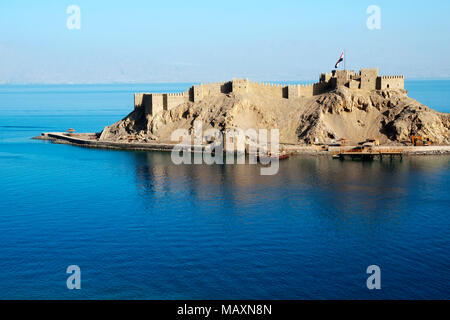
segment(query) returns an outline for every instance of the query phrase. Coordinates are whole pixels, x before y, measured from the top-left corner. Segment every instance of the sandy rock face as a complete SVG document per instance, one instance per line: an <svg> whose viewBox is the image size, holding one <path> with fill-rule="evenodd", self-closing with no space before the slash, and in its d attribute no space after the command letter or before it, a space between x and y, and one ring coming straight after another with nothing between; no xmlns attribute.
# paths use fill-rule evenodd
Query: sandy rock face
<svg viewBox="0 0 450 320"><path fill-rule="evenodd" d="M344 88L340 88L335 91L323 95L313 102L310 108L311 112L307 112L302 115L298 131L299 139L309 143L313 142L316 138L320 141L344 137L354 142L362 141L368 138L377 138L383 143L399 143L409 141L411 134L429 138L436 144L450 144L448 119L450 115L437 112L408 97L405 90L398 90L366 92L359 90L351 90Z"/></svg>
<svg viewBox="0 0 450 320"><path fill-rule="evenodd" d="M363 91L343 88L309 98L283 99L249 93L243 94L220 94L216 96L209 96L196 103L188 102L168 111L163 111L153 116L144 113L143 108L137 109L115 124L105 127L99 140L110 141L127 141L130 137L141 142L171 142L171 133L177 129L186 129L192 133L194 121L201 121L203 130L215 128L223 132L228 129L279 129L281 143L312 143L316 141L327 143L334 139L345 138L355 143L370 138L375 138L386 144L396 144L409 141L411 134L429 138L435 144L450 144L450 115L437 112L408 97L406 90Z"/></svg>

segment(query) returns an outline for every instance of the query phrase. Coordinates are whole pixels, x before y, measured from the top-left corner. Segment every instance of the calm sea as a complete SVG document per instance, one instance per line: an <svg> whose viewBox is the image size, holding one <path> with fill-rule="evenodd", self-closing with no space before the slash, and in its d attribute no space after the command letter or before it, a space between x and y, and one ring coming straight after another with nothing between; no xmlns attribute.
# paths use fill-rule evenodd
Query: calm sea
<svg viewBox="0 0 450 320"><path fill-rule="evenodd" d="M96 150L29 140L44 131L58 131L73 127L80 131L97 131L125 116L133 107L133 91L184 91L189 84L146 85L0 86L0 298L65 299L97 298L102 299L322 299L379 298L450 299L450 219L449 214L450 156L410 157L398 160L368 163L334 161L326 157L295 157L280 163L280 172L274 176L260 176L258 165L173 166L167 153ZM440 111L450 112L450 81L407 81L410 96ZM366 267L377 264L381 269L381 290L369 291L366 286ZM68 290L66 269L70 264L81 267L81 290Z"/></svg>

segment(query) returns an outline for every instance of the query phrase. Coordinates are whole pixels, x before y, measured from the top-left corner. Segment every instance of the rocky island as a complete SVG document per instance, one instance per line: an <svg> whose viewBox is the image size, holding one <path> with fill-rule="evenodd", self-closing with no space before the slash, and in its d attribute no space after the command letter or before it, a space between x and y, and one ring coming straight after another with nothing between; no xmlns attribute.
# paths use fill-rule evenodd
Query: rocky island
<svg viewBox="0 0 450 320"><path fill-rule="evenodd" d="M373 69L361 69L358 73L348 70L334 70L320 75L319 82L307 85L288 85L252 82L247 79L235 79L231 81L196 85L181 93L136 93L134 97L134 110L123 119L112 125L105 127L101 133L89 138L72 134L70 139L61 138L64 134L48 137L61 141L98 147L110 147L142 149L164 146L156 149L170 149L172 131L182 128L192 131L194 121L201 121L204 129L215 128L223 132L237 128L244 129L279 129L280 143L293 150L314 145L332 145L344 140L351 146L367 139L377 140L381 146L411 146L411 136L421 136L435 146L443 146L439 150L449 151L450 139L450 114L438 112L409 97L404 88L404 76L379 76L377 67Z"/></svg>

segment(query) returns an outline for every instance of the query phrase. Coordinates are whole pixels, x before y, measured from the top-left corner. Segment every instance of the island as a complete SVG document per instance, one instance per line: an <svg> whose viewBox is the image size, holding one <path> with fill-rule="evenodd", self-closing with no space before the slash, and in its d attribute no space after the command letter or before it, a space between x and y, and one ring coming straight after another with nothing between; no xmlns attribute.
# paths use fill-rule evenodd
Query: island
<svg viewBox="0 0 450 320"><path fill-rule="evenodd" d="M40 139L49 139L57 143L66 143L89 147L143 150L172 150L176 142L172 141L171 134L180 127L193 133L194 122L200 122L205 130L213 128L223 132L236 129L279 129L279 144L289 152L318 154L333 153L343 147L351 148L370 141L374 148L394 148L404 153L450 153L450 114L438 112L409 97L404 87L404 75L380 76L377 68L363 68L358 72L347 70L337 70L320 74L319 82L303 85L297 84L265 83L240 79L228 81L194 85L184 92L176 93L134 93L134 110L123 119L105 128L100 133L85 133L63 132L43 133ZM202 144L209 144L205 139Z"/></svg>

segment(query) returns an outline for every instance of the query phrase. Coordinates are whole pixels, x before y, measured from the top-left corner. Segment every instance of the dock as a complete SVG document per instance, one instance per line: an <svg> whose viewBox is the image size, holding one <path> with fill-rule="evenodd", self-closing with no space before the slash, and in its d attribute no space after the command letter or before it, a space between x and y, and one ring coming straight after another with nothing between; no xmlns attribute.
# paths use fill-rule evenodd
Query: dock
<svg viewBox="0 0 450 320"><path fill-rule="evenodd" d="M403 158L403 150L399 149L377 150L370 149L364 148L359 149L355 148L347 151L340 151L334 154L333 153L333 158L342 160L346 159L367 161L371 161L377 158L381 160L384 157L388 157L391 159L395 157Z"/></svg>
<svg viewBox="0 0 450 320"><path fill-rule="evenodd" d="M450 155L450 145L418 146L377 146L372 148L372 150L365 146L350 146L346 147L338 146L330 146L326 148L319 148L315 145L304 145L282 142L279 146L289 154L308 155L331 155L336 159L373 160L376 158L390 157L388 158L401 157L411 155ZM82 147L108 149L151 151L172 151L176 143L152 141L147 142L131 140L117 142L111 141L103 141L99 140L100 133L84 133L62 132L45 132L38 136L32 139L48 140L54 143L63 144L69 144Z"/></svg>

